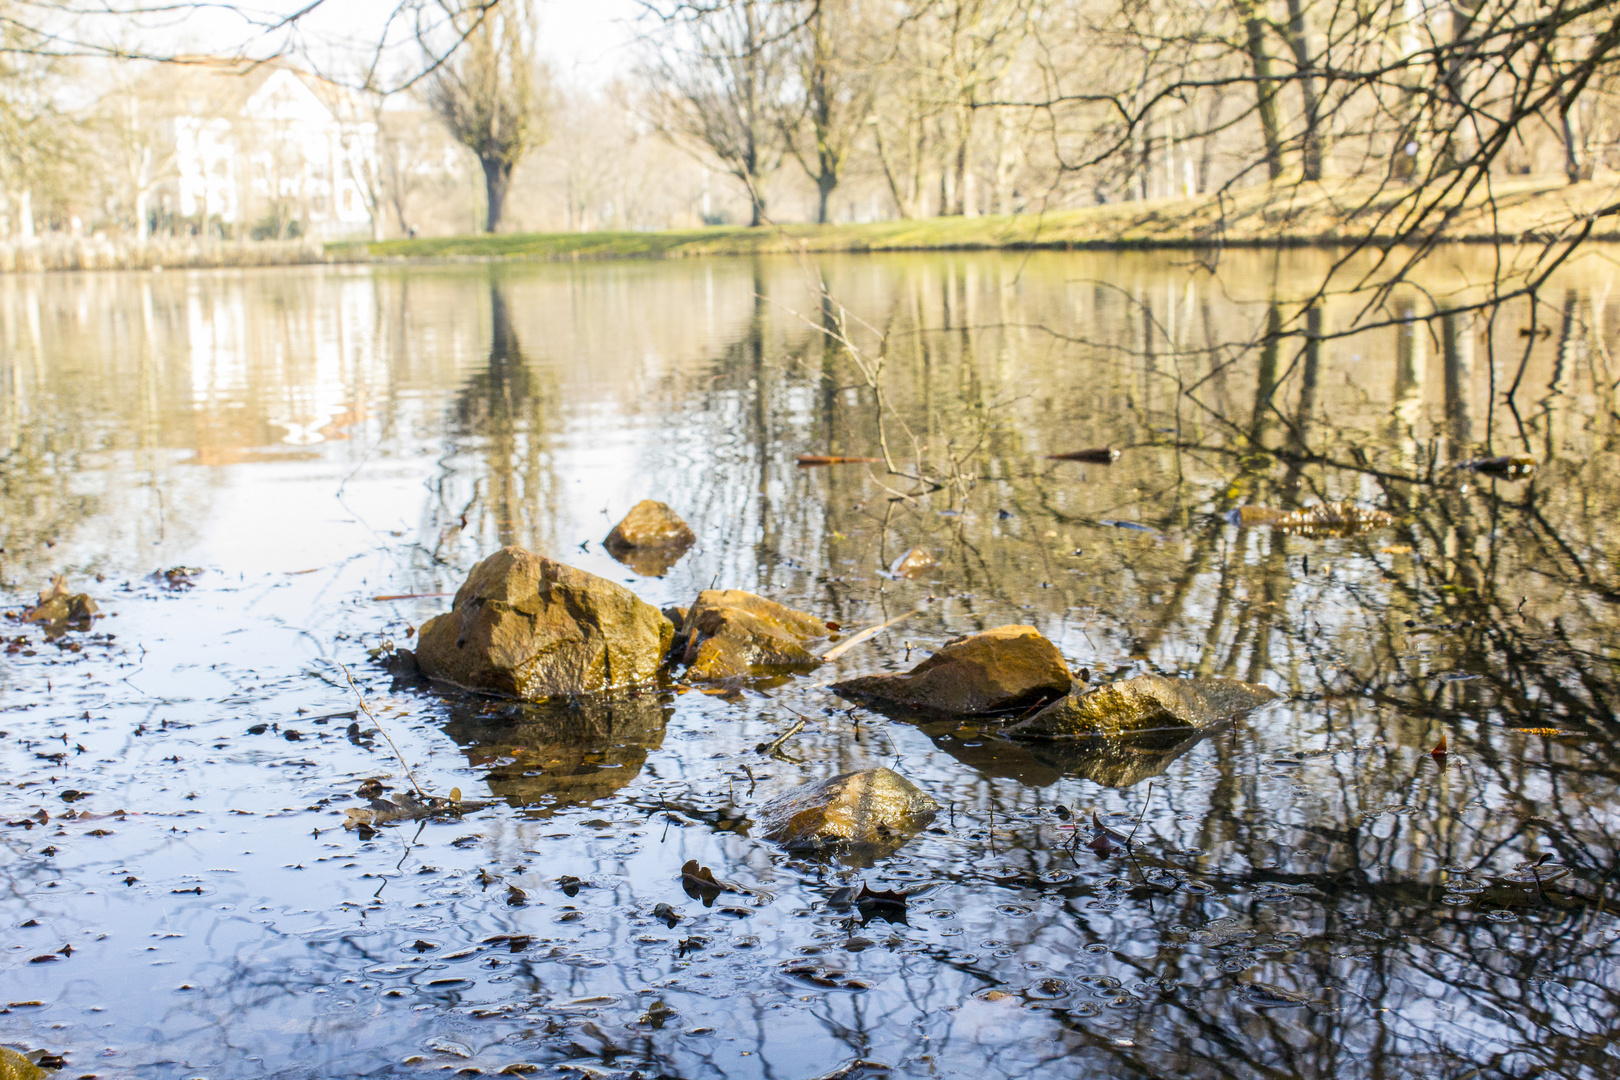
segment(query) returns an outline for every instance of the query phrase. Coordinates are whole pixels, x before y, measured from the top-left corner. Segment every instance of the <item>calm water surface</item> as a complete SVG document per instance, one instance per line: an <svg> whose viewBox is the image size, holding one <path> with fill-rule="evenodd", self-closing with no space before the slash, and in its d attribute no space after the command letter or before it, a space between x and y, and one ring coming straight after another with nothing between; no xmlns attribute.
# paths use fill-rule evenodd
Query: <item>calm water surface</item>
<svg viewBox="0 0 1620 1080"><path fill-rule="evenodd" d="M1463 296L1490 269L1489 253L1445 253L1420 287L1387 298L1382 330L1335 338L1362 301L1335 299L1319 315L1326 340L1258 345L1323 263L1315 253L1229 255L1213 275L1177 255L848 257L819 264L882 365L886 435L899 465L948 477L939 491L859 465L797 469L797 453L874 455L879 437L874 386L821 335L805 268L788 259L490 268L373 268L0 278L0 417L4 603L19 610L57 573L96 598L106 617L58 640L10 622L0 663L0 1042L66 1057L62 1077L441 1076L527 1066L594 1076L811 1078L863 1061L844 1075L1333 1078L1612 1077L1620 1073L1620 934L1614 882L1620 847L1620 361L1612 251L1574 262L1539 298L1470 319L1423 320L1434 297ZM686 603L711 583L754 590L851 628L918 613L811 675L716 695L671 683L631 699L542 710L396 684L370 655L442 609L473 562L514 542L626 583L652 604ZM1096 680L1150 671L1262 680L1288 700L1172 753L1108 759L1001 739L991 727L880 716L829 693L837 677L908 666L954 635L1007 623L1033 623ZM868 868L788 857L749 828L760 802L800 782L877 764L896 768L948 807L927 832ZM363 780L405 785L399 763L356 706L339 664L347 665L425 787L493 802L461 818L345 832ZM661 579L610 560L598 541L644 497L666 500L694 526L700 544ZM1228 510L1343 499L1392 512L1397 525L1351 538L1307 538L1229 524ZM1481 453L1534 455L1536 475L1512 482L1446 468ZM751 890L704 903L680 884L688 858ZM909 891L902 913L841 906L840 888ZM882 571L912 544L930 549L939 567L910 582ZM1092 816L1137 838L1130 855L1088 850ZM1109 445L1124 452L1113 466L1046 460L1046 454ZM775 760L756 751L800 714L812 720ZM152 574L192 567L191 588Z"/></svg>

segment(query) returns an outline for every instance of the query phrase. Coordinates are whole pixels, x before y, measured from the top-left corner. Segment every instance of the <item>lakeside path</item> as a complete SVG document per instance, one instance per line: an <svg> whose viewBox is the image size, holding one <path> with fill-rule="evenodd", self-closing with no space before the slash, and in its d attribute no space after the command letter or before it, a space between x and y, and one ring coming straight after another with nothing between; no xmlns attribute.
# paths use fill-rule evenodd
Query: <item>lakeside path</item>
<svg viewBox="0 0 1620 1080"><path fill-rule="evenodd" d="M1399 186L1349 181L1250 188L1222 196L1138 201L1038 214L903 220L841 225L721 226L700 229L633 232L522 233L330 244L326 253L332 261L503 260L560 260L586 258L662 258L802 252L859 252L1000 249L1118 249L1299 246L1337 246L1366 241L1384 245L1397 242L1401 216L1411 212L1413 200L1434 200L1434 194ZM1569 185L1558 177L1497 183L1454 207L1443 238L1451 242L1521 243L1571 237L1595 214L1590 240L1620 240L1620 214L1602 212L1620 202L1620 180L1609 178Z"/></svg>

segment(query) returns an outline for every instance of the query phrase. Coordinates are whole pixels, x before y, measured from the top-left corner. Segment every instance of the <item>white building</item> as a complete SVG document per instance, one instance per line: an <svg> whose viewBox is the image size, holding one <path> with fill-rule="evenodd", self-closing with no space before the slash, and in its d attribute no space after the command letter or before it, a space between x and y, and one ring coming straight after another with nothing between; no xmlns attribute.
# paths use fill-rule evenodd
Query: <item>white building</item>
<svg viewBox="0 0 1620 1080"><path fill-rule="evenodd" d="M222 226L233 233L244 229L260 236L312 235L325 238L371 233L378 200L378 118L360 95L306 73L275 65L220 64L194 66L181 73L172 103L176 213L210 228Z"/></svg>

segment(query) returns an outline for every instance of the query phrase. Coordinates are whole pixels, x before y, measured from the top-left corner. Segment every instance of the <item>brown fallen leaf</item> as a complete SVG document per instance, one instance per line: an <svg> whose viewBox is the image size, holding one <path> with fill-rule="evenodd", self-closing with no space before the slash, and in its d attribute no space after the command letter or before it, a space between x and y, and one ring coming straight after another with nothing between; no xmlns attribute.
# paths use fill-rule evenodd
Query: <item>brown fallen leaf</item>
<svg viewBox="0 0 1620 1080"><path fill-rule="evenodd" d="M1062 453L1046 455L1049 460L1074 461L1109 464L1116 460L1120 457L1120 451L1105 447Z"/></svg>
<svg viewBox="0 0 1620 1080"><path fill-rule="evenodd" d="M730 891L729 886L717 879L711 869L700 865L695 858L684 863L681 870L681 878L683 889L689 897L700 900L707 906L712 905L714 899L725 892Z"/></svg>
<svg viewBox="0 0 1620 1080"><path fill-rule="evenodd" d="M1510 479L1519 479L1532 475L1536 470L1538 463L1535 458L1526 456L1501 456L1497 457L1473 459L1459 463L1454 468L1467 470L1486 475L1498 476Z"/></svg>
<svg viewBox="0 0 1620 1080"><path fill-rule="evenodd" d="M1437 759L1442 761L1446 758L1448 751L1447 736L1443 733L1434 748L1430 751L1431 755Z"/></svg>
<svg viewBox="0 0 1620 1080"><path fill-rule="evenodd" d="M1096 854L1099 859L1108 859L1117 848L1110 838L1110 830L1100 821L1100 817L1093 811L1093 822L1094 834L1091 840L1085 845Z"/></svg>
<svg viewBox="0 0 1620 1080"><path fill-rule="evenodd" d="M797 465L801 467L861 463L878 463L883 459L868 457L838 456L826 455L800 454L797 458Z"/></svg>

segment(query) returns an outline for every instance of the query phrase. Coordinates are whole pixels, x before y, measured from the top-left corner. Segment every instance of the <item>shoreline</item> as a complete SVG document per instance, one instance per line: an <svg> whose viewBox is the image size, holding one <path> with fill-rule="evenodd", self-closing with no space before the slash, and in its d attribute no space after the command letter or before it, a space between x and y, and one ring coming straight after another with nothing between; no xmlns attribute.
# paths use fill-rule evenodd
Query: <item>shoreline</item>
<svg viewBox="0 0 1620 1080"><path fill-rule="evenodd" d="M68 237L50 234L27 242L0 242L0 274L76 270L143 270L363 264L389 265L719 257L789 254L978 251L1178 251L1222 249L1339 249L1358 244L1386 250L1412 241L1378 226L1423 192L1356 181L1295 182L1213 196L1118 203L1040 214L891 220L856 224L706 227L686 230L520 233L365 241L205 241L194 238L167 238L140 245L100 236ZM1492 183L1489 199L1478 197L1450 208L1451 220L1439 238L1442 243L1515 245L1565 240L1590 220L1589 242L1620 242L1620 215L1598 216L1620 201L1620 181L1608 179L1569 185L1560 176Z"/></svg>

